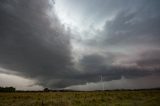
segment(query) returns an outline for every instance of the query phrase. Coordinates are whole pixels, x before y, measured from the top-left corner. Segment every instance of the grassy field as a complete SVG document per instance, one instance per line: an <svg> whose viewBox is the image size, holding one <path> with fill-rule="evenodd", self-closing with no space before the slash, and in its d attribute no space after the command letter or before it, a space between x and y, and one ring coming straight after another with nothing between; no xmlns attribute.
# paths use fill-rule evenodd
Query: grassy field
<svg viewBox="0 0 160 106"><path fill-rule="evenodd" d="M160 106L160 91L156 90L153 90L149 91L115 91L95 92L27 92L5 93L0 93L0 106Z"/></svg>

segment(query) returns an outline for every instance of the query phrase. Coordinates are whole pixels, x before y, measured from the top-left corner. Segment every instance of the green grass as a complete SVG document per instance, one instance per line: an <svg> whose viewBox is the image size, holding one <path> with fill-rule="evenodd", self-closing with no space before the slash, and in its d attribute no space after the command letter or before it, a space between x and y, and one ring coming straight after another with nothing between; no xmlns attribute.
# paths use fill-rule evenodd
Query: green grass
<svg viewBox="0 0 160 106"><path fill-rule="evenodd" d="M151 91L116 91L96 92L28 92L6 93L0 93L0 106L160 106L160 91L153 90Z"/></svg>

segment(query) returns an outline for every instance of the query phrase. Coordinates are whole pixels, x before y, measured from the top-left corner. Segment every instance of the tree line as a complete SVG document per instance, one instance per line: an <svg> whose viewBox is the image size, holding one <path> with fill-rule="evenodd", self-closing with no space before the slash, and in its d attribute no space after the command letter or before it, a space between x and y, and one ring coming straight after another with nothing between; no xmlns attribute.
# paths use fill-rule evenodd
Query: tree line
<svg viewBox="0 0 160 106"><path fill-rule="evenodd" d="M17 90L13 87L0 87L0 92L15 92Z"/></svg>

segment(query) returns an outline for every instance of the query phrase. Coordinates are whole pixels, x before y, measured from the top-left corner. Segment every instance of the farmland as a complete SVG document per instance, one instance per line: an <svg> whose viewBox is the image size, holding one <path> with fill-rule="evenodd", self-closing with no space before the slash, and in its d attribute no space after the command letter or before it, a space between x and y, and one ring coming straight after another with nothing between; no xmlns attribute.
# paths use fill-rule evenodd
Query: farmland
<svg viewBox="0 0 160 106"><path fill-rule="evenodd" d="M22 92L4 93L0 93L0 106L159 106L160 104L160 91L158 90L142 90L140 91L114 91L92 92Z"/></svg>

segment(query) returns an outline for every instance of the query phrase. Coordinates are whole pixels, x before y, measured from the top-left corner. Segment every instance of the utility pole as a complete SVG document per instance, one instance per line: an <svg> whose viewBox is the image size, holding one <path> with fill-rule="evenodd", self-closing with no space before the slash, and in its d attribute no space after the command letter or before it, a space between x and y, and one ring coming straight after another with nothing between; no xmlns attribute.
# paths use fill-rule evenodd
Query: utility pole
<svg viewBox="0 0 160 106"><path fill-rule="evenodd" d="M102 91L104 91L104 87L103 76L101 74L101 81L102 87Z"/></svg>

